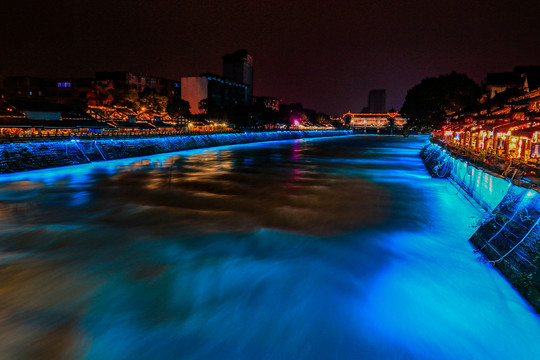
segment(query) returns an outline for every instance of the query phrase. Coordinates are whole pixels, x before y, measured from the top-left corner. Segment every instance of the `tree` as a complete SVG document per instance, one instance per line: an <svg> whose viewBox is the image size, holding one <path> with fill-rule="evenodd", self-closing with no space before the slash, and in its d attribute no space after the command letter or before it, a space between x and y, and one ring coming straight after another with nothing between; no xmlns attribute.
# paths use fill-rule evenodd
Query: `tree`
<svg viewBox="0 0 540 360"><path fill-rule="evenodd" d="M351 115L346 115L344 118L344 125L347 129L348 128L350 127L351 119L352 121Z"/></svg>
<svg viewBox="0 0 540 360"><path fill-rule="evenodd" d="M121 89L110 90L114 98L112 105L123 106L138 111L142 105L141 104L141 100L136 90L132 89L127 90Z"/></svg>
<svg viewBox="0 0 540 360"><path fill-rule="evenodd" d="M445 118L477 103L477 101L481 94L480 87L471 79L464 74L453 72L452 73L424 79L421 83L415 86L407 92L405 102L400 112L403 116L407 118L407 129L424 132L428 132L440 125L444 122Z"/></svg>
<svg viewBox="0 0 540 360"><path fill-rule="evenodd" d="M175 96L168 102L166 111L167 111L170 116L173 117L179 116L184 117L191 115L190 108L190 104L189 102L185 100L180 98L180 96Z"/></svg>
<svg viewBox="0 0 540 360"><path fill-rule="evenodd" d="M87 99L88 105L94 105L99 106L108 105L113 102L114 98L110 90L101 85L97 83L93 86L91 91L87 95Z"/></svg>
<svg viewBox="0 0 540 360"><path fill-rule="evenodd" d="M163 112L166 110L168 99L166 96L161 95L154 92L149 92L151 93L144 94L140 97L140 101L141 107L144 107L148 110L159 112Z"/></svg>
<svg viewBox="0 0 540 360"><path fill-rule="evenodd" d="M388 123L387 127L389 128L390 132L390 133L392 136L394 132L395 122L395 118L392 116L387 117Z"/></svg>

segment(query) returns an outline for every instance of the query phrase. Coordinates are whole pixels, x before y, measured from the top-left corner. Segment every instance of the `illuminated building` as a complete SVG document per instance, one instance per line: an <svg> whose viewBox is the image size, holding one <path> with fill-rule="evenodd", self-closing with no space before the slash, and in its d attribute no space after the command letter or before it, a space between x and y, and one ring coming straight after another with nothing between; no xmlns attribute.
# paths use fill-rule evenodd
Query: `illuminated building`
<svg viewBox="0 0 540 360"><path fill-rule="evenodd" d="M434 133L438 139L453 147L457 147L471 151L477 154L481 153L498 156L505 158L519 159L527 162L532 159L535 163L540 155L540 88L527 92L522 91L517 96L496 96L504 100L489 104L480 104L476 110L467 114L459 114L448 119L449 123ZM504 94L510 93L507 90ZM518 90L514 89L512 93Z"/></svg>
<svg viewBox="0 0 540 360"><path fill-rule="evenodd" d="M351 128L356 132L375 133L382 129L393 127L394 130L402 129L407 120L396 112L390 113L381 113L377 114L373 113L353 113L349 112L343 115L343 119L349 118Z"/></svg>
<svg viewBox="0 0 540 360"><path fill-rule="evenodd" d="M247 102L247 85L226 79L210 73L206 73L195 77L181 77L181 90L182 98L190 103L191 111L192 114L200 114L206 112L198 106L201 100L207 99L217 106L222 107L230 107Z"/></svg>

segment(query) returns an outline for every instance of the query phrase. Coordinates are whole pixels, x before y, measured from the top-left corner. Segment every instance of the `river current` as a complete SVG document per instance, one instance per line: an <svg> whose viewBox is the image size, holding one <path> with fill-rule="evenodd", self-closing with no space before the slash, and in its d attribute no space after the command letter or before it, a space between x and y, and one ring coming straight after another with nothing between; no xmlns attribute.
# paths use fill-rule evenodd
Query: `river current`
<svg viewBox="0 0 540 360"><path fill-rule="evenodd" d="M417 154L427 138L351 136L347 137L286 141L224 147L0 176L0 359L423 359L540 359L540 319L500 274L481 261L467 241L484 215L445 180L430 178Z"/></svg>

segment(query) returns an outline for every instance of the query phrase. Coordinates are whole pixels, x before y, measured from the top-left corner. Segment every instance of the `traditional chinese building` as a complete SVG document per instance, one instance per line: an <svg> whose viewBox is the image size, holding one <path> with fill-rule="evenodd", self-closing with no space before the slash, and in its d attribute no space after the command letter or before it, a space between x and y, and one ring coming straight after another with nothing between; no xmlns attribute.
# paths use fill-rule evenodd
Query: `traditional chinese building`
<svg viewBox="0 0 540 360"><path fill-rule="evenodd" d="M382 113L375 114L369 113L353 113L349 112L343 115L343 119L350 119L350 127L357 132L362 130L367 133L377 132L382 129L388 128L392 128L400 131L406 123L406 119L396 112Z"/></svg>

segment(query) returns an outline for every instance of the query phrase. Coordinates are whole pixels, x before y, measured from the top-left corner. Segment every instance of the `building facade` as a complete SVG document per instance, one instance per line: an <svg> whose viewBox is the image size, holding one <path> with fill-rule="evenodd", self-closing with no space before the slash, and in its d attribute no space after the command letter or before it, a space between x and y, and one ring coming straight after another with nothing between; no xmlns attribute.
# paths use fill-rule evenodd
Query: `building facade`
<svg viewBox="0 0 540 360"><path fill-rule="evenodd" d="M234 53L223 56L223 77L230 80L247 85L247 96L251 98L253 95L253 60L246 50L239 50Z"/></svg>
<svg viewBox="0 0 540 360"><path fill-rule="evenodd" d="M4 82L5 94L7 98L15 98L38 99L60 104L81 105L85 104L87 94L92 90L93 82L93 78L43 78L24 76L10 76L5 78Z"/></svg>
<svg viewBox="0 0 540 360"><path fill-rule="evenodd" d="M245 84L225 79L213 74L202 74L201 76L193 77L181 77L181 90L182 98L190 103L191 114L201 114L206 112L199 107L201 100L207 99L217 106L222 107L232 107L239 104L243 104L247 103L247 85Z"/></svg>
<svg viewBox="0 0 540 360"><path fill-rule="evenodd" d="M512 72L494 73L488 73L484 82L484 86L488 97L490 99L494 98L497 94L502 93L510 89L514 89L520 92L526 92L533 91L540 88L540 66L515 66Z"/></svg>
<svg viewBox="0 0 540 360"><path fill-rule="evenodd" d="M376 89L370 91L368 97L368 112L374 114L379 114L386 113L386 89Z"/></svg>
<svg viewBox="0 0 540 360"><path fill-rule="evenodd" d="M527 80L526 76L521 76L515 73L511 72L504 73L488 73L485 82L485 86L489 100L493 98L499 93L504 92L509 89L516 88L520 90L528 90Z"/></svg>

